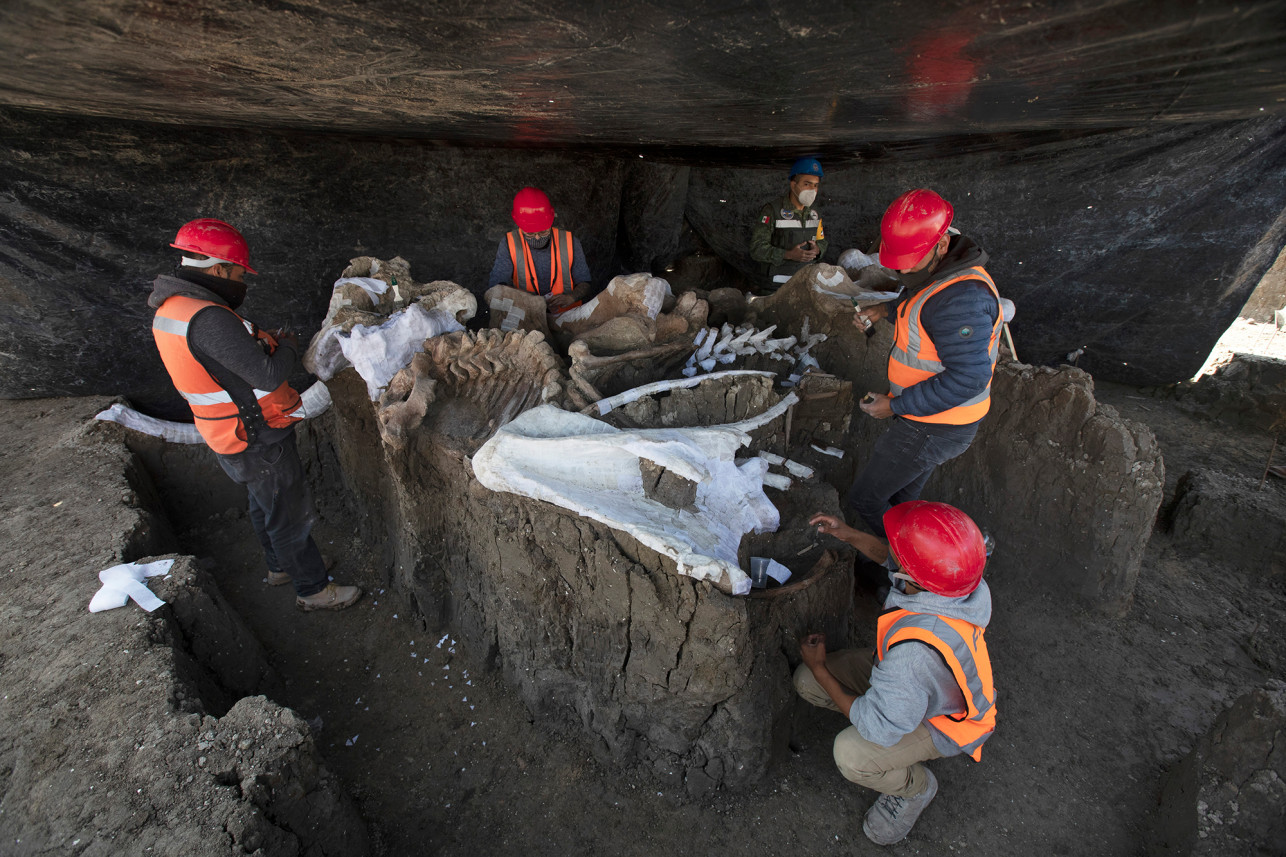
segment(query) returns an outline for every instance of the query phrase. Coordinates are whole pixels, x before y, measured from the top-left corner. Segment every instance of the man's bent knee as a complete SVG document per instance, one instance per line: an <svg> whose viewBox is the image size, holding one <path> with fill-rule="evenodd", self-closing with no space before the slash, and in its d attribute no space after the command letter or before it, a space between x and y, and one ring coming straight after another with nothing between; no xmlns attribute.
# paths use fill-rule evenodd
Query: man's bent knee
<svg viewBox="0 0 1286 857"><path fill-rule="evenodd" d="M833 746L833 757L837 767L849 781L858 782L884 774L887 769L880 763L878 750L884 749L863 738L855 727L850 726L836 735Z"/></svg>

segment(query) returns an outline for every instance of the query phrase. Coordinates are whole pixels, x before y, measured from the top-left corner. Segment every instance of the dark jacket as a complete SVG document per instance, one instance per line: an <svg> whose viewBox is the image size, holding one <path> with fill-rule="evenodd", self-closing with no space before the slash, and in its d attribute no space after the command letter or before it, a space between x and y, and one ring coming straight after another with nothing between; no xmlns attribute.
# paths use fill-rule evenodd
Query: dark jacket
<svg viewBox="0 0 1286 857"><path fill-rule="evenodd" d="M280 342L272 355L266 354L259 342L232 312L207 309L195 314L189 324L187 338L192 353L220 385L231 392L237 388L244 389L274 390L289 378L297 359L296 350L287 342ZM226 306L227 302L213 291L199 284L199 279L210 275L181 271L182 276L162 275L155 279L147 304L157 310L170 296L181 295ZM255 446L264 446L275 443L293 432L293 426L275 428L264 425L259 428Z"/></svg>
<svg viewBox="0 0 1286 857"><path fill-rule="evenodd" d="M944 368L941 373L905 389L891 402L894 413L927 416L939 413L962 404L982 392L991 380L993 369L988 349L989 337L978 333L991 330L1000 312L998 302L984 282L974 279L955 283L926 301L920 312L921 324L933 342ZM987 253L970 238L960 235L952 238L947 251L934 274L934 282L938 282L970 267L984 267L988 259ZM889 320L894 322L897 309L914 294L905 294L890 310ZM966 336L960 334L967 328L976 333Z"/></svg>

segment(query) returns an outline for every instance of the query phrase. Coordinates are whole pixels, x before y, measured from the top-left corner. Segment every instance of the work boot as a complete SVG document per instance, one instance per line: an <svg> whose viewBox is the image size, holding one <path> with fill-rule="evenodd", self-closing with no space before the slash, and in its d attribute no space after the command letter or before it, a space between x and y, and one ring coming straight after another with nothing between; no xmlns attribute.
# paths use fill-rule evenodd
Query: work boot
<svg viewBox="0 0 1286 857"><path fill-rule="evenodd" d="M289 573L282 571L276 571L269 569L267 576L267 583L271 586L278 586L290 583L292 579ZM334 561L332 557L322 552L324 568L329 572L332 568Z"/></svg>
<svg viewBox="0 0 1286 857"><path fill-rule="evenodd" d="M358 586L339 585L332 582L320 591L308 596L297 596L296 601L297 608L305 612L317 610L340 610L352 605L361 597L362 591Z"/></svg>
<svg viewBox="0 0 1286 857"><path fill-rule="evenodd" d="M899 842L907 836L923 811L935 797L938 787L936 777L926 768L928 776L928 785L924 792L917 796L906 798L886 794L880 797L867 813L863 825L863 832L872 842L882 845L890 845Z"/></svg>

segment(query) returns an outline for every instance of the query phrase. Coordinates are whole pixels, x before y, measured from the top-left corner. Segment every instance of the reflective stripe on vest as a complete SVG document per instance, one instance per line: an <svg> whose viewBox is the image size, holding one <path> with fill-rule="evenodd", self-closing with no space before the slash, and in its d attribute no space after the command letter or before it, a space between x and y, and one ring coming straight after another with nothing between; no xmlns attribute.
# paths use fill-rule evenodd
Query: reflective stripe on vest
<svg viewBox="0 0 1286 857"><path fill-rule="evenodd" d="M203 309L214 306L229 313L233 310L220 304L184 296L171 296L158 310L152 325L153 335L164 364L176 388L188 403L194 415L196 427L209 446L219 454L234 454L246 450L249 439L241 409L230 393L222 387L193 354L187 340L190 320ZM284 428L304 417L300 396L284 381L275 391L252 389L254 401L243 403L247 410L246 416L275 428ZM253 324L237 316L255 338L275 349L277 343L271 336L258 330Z"/></svg>
<svg viewBox="0 0 1286 857"><path fill-rule="evenodd" d="M982 745L994 731L996 718L995 697L990 661L985 642L983 629L964 621L934 614L916 614L901 608L882 614L878 621L876 655L877 663L883 659L890 648L903 642L918 641L935 648L950 669L966 703L966 711L929 717L928 723L976 761L980 759Z"/></svg>
<svg viewBox="0 0 1286 857"><path fill-rule="evenodd" d="M988 273L982 267L972 267L925 288L901 304L897 314L894 343L888 358L888 375L891 396L897 397L907 388L942 372L945 368L939 360L936 346L920 324L921 311L926 301L952 284L965 280L976 280L984 282L999 304L998 291ZM941 413L924 416L904 414L907 419L929 423L963 425L976 422L989 411L991 379L982 392L966 401ZM1003 317L997 306L997 315L991 330L988 351L993 372L998 359Z"/></svg>
<svg viewBox="0 0 1286 857"><path fill-rule="evenodd" d="M551 228L550 287L549 294L557 295L573 288L571 269L573 262L573 235L566 230ZM514 230L506 235L513 273L513 287L540 295L538 279L533 256L520 231Z"/></svg>

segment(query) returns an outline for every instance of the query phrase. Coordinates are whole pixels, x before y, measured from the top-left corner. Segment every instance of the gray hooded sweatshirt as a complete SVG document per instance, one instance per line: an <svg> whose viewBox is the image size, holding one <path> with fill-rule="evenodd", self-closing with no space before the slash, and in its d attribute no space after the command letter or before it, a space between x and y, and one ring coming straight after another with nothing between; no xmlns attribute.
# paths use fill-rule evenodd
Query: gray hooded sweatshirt
<svg viewBox="0 0 1286 857"><path fill-rule="evenodd" d="M871 689L856 700L849 712L850 720L864 738L885 747L891 746L923 723L930 729L935 746L944 757L959 754L961 749L926 721L935 716L960 712L967 706L953 674L936 650L927 644L916 642L893 646L871 672ZM885 609L901 608L915 613L932 614L965 621L985 628L991 616L991 596L986 582L982 580L971 594L960 597L947 597L928 592L910 594L900 591L902 580L897 579L885 603Z"/></svg>

